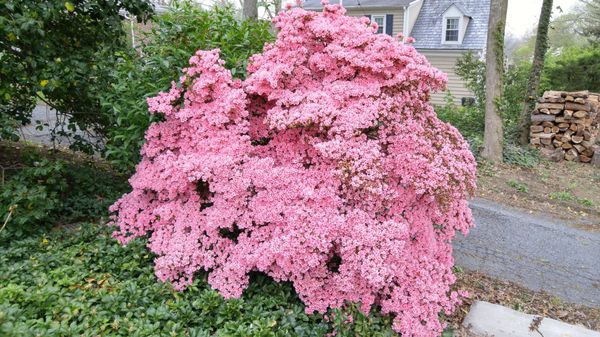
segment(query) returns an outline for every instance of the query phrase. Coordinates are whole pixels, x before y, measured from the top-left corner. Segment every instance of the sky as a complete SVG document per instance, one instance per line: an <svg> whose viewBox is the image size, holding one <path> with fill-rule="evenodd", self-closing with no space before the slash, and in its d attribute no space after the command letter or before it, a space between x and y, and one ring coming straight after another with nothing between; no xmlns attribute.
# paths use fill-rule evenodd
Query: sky
<svg viewBox="0 0 600 337"><path fill-rule="evenodd" d="M507 34L510 34L516 37L521 37L536 28L541 9L542 0L509 0L508 4L507 23L506 28ZM580 0L553 0L553 8L560 6L564 12L567 12L575 6ZM555 16L560 13L555 10L553 11Z"/></svg>

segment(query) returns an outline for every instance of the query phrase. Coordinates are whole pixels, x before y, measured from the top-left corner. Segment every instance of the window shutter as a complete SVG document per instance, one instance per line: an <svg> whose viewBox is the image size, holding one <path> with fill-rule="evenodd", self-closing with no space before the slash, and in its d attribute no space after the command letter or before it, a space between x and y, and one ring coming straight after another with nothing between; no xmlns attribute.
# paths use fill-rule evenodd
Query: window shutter
<svg viewBox="0 0 600 337"><path fill-rule="evenodd" d="M394 15L392 14L387 14L386 17L386 22L385 27L386 25L386 31L385 33L391 36L393 36L393 19Z"/></svg>

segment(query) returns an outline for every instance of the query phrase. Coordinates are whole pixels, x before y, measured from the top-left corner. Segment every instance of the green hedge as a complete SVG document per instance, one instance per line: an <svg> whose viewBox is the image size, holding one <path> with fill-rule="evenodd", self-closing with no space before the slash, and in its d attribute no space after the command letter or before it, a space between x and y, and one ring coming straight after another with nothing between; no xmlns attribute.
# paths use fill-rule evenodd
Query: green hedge
<svg viewBox="0 0 600 337"><path fill-rule="evenodd" d="M594 92L600 92L600 46L596 46L592 45L584 48L573 48L565 50L560 55L549 55L545 67L543 79L543 85L549 90L562 90L569 91L588 90Z"/></svg>

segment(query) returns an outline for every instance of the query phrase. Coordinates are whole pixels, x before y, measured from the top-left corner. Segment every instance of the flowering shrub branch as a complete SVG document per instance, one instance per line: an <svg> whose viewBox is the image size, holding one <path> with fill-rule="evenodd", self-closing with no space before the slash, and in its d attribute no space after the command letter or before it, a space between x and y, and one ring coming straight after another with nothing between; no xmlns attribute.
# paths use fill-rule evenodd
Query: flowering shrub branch
<svg viewBox="0 0 600 337"><path fill-rule="evenodd" d="M454 280L451 241L458 229L465 234L473 224L466 200L475 187L475 163L467 145L455 128L438 120L428 100L430 92L445 87L446 76L434 68L413 48L377 31L367 20L347 17L340 5L326 5L322 14L298 8L283 12L273 20L280 31L276 41L251 58L246 81L234 80L219 58L218 50L196 52L180 81L169 91L149 100L150 111L164 115L164 121L151 125L147 132L142 161L130 180L133 190L112 206L114 221L120 228L114 235L124 244L135 237L149 235L149 247L157 256L155 266L158 279L171 281L176 289L185 289L199 269L209 271L209 283L226 298L239 297L247 286L251 270L265 273L279 281L291 281L309 313L343 306L346 301L359 302L366 313L374 305L380 306L383 313L395 315L394 329L406 336L436 336L444 329L437 314L451 311L460 296L449 289Z"/></svg>

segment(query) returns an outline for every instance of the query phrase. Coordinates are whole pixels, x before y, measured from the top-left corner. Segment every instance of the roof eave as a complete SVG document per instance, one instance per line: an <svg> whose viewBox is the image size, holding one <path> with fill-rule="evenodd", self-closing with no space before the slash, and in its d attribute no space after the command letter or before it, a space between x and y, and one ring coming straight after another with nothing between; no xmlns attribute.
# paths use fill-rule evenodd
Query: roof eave
<svg viewBox="0 0 600 337"><path fill-rule="evenodd" d="M404 5L400 5L402 6L344 6L345 9L362 9L366 10L375 9L405 9L408 7ZM303 9L308 10L321 10L324 8L322 7L303 7Z"/></svg>
<svg viewBox="0 0 600 337"><path fill-rule="evenodd" d="M421 50L438 51L463 51L467 50L472 51L481 51L485 49L483 48L463 47L462 48L450 47L420 47L416 45L414 45L415 49Z"/></svg>

